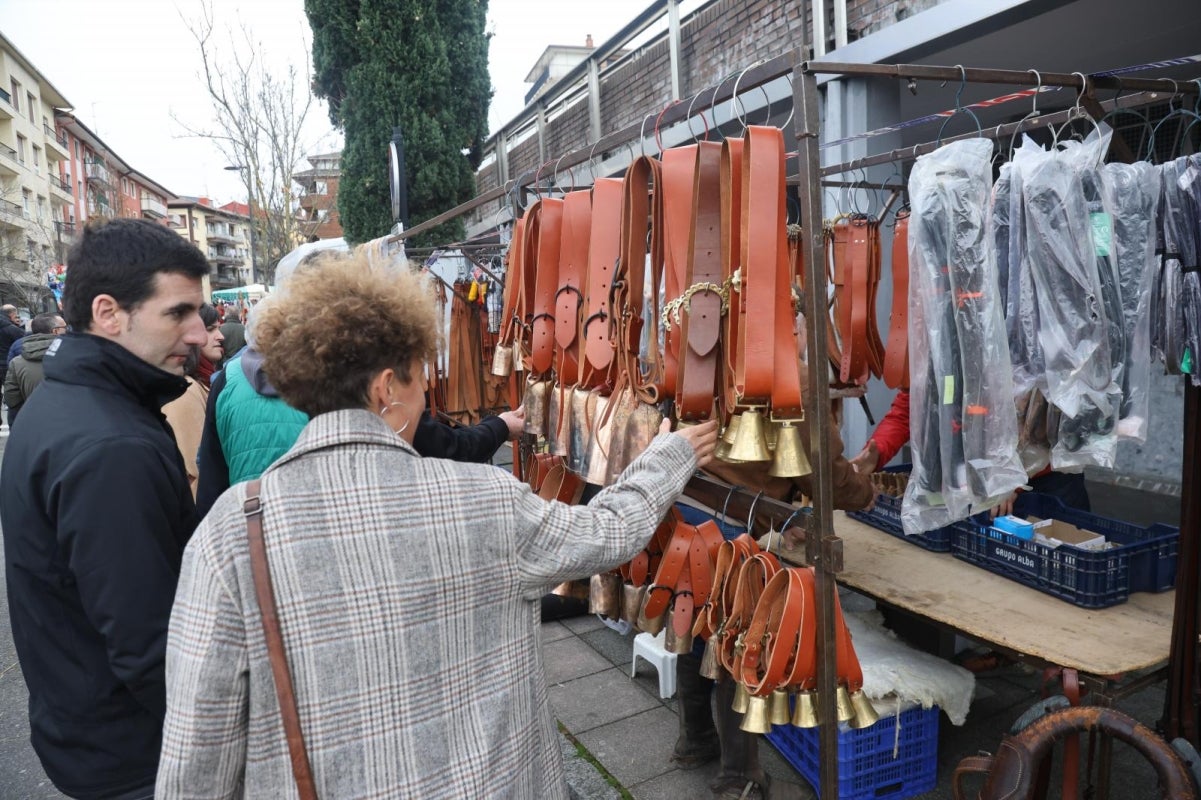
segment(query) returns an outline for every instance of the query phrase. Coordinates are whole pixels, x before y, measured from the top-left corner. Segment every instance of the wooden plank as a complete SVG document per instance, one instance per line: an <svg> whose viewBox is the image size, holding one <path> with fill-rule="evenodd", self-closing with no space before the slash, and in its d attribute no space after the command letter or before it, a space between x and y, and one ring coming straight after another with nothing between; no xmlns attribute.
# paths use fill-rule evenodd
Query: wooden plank
<svg viewBox="0 0 1201 800"><path fill-rule="evenodd" d="M1133 593L1127 602L1104 610L1083 609L987 571L947 554L932 553L834 512L834 531L844 541L845 563L839 582L873 597L959 631L972 638L1055 665L1098 676L1117 675L1164 664L1168 660L1175 593Z"/></svg>

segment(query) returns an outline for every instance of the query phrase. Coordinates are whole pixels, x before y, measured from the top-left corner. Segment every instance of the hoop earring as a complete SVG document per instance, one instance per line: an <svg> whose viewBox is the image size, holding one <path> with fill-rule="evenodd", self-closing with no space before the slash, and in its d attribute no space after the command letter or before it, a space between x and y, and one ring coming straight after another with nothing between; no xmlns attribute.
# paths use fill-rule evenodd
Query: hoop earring
<svg viewBox="0 0 1201 800"><path fill-rule="evenodd" d="M378 412L381 417L386 420L386 415L394 406L404 406L405 404L400 401L391 401L387 406ZM394 433L399 436L401 434L407 429L411 421L407 419L400 429L394 430Z"/></svg>

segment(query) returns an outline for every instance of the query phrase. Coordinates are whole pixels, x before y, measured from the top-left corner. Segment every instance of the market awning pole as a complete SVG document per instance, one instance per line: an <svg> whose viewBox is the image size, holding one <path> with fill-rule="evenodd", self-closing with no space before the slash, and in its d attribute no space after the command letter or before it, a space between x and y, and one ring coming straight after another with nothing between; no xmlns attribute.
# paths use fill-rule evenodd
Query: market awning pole
<svg viewBox="0 0 1201 800"><path fill-rule="evenodd" d="M836 575L842 564L841 540L834 535L832 517L832 457L830 439L829 371L826 353L827 333L827 287L822 229L822 189L820 184L819 137L819 99L815 75L795 68L793 80L800 176L799 194L803 235L806 243L804 309L807 333L806 352L808 380L805 408L810 434L810 462L814 465L811 525L806 535L806 559L815 571L818 626L817 697L819 729L821 797L838 797L838 727L835 701L837 671L835 621Z"/></svg>

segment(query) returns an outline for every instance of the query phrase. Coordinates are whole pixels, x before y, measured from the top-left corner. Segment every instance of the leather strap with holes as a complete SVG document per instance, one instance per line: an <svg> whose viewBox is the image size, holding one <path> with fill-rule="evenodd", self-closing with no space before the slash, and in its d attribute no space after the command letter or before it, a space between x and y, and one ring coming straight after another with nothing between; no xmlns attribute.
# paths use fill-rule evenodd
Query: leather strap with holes
<svg viewBox="0 0 1201 800"><path fill-rule="evenodd" d="M607 395L614 383L614 344L611 337L612 325L612 313L609 305L610 291L620 252L621 232L622 180L610 178L597 179L592 190L592 211L584 315L579 336L583 346L581 361L581 384L588 388L602 388Z"/></svg>
<svg viewBox="0 0 1201 800"><path fill-rule="evenodd" d="M742 150L744 142L740 137L723 141L720 166L721 227L721 252L722 284L727 293L727 305L723 327L724 342L722 343L723 381L721 392L723 422L727 422L737 406L735 355L739 350L742 305L740 292L741 234Z"/></svg>
<svg viewBox="0 0 1201 800"><path fill-rule="evenodd" d="M295 690L284 644L268 561L263 528L263 505L261 501L261 479L254 479L248 483L243 509L246 520L251 570L273 677L293 773L299 796L303 800L317 800L317 794L301 727Z"/></svg>
<svg viewBox="0 0 1201 800"><path fill-rule="evenodd" d="M723 666L733 675L740 675L744 643L743 633L750 622L755 608L767 583L780 569L779 561L772 553L760 551L746 559L739 568L732 605L725 624L725 635L718 653L718 657Z"/></svg>
<svg viewBox="0 0 1201 800"><path fill-rule="evenodd" d="M665 314L665 325L682 340L677 380L676 409L680 421L702 421L711 415L715 397L721 390L721 355L719 347L723 304L721 163L722 144L701 141L695 148L696 159L691 203L692 219L683 292L671 303L672 311Z"/></svg>
<svg viewBox="0 0 1201 800"><path fill-rule="evenodd" d="M706 639L723 628L725 619L733 600L733 588L739 566L743 560L759 550L757 543L747 534L742 534L733 540L721 542L718 546L714 561L714 569L710 596L703 606L693 628L693 635Z"/></svg>
<svg viewBox="0 0 1201 800"><path fill-rule="evenodd" d="M661 229L663 236L663 301L668 307L680 297L686 287L691 232L694 218L692 201L697 163L697 145L666 149L661 156L662 182L655 188L659 201L655 203L652 225ZM679 364L682 357L682 340L678 326L673 326L669 319L663 319L665 330L663 349L664 378L662 385L665 396L674 396L677 390Z"/></svg>
<svg viewBox="0 0 1201 800"><path fill-rule="evenodd" d="M512 346L521 328L521 321L517 316L521 296L524 277L524 240L526 220L523 215L514 222L513 236L507 253L501 330L497 346Z"/></svg>
<svg viewBox="0 0 1201 800"><path fill-rule="evenodd" d="M532 375L537 378L548 377L553 365L556 326L554 317L555 299L558 283L558 270L561 253L561 241L563 210L563 200L555 198L545 198L536 202L540 208L538 223L531 236L530 248L526 251L533 254L534 291L530 307L532 312L530 354Z"/></svg>
<svg viewBox="0 0 1201 800"><path fill-rule="evenodd" d="M755 608L750 622L743 634L742 654L736 679L744 685L750 694L763 697L785 684L797 645L803 617L814 612L806 604L799 575L790 569L782 569L774 574L766 584Z"/></svg>
<svg viewBox="0 0 1201 800"><path fill-rule="evenodd" d="M583 292L587 277L592 211L590 190L580 190L567 193L563 200L560 254L554 310L554 330L556 349L555 370L558 383L563 387L575 386L579 377L579 355L577 343L581 322L581 312L583 308Z"/></svg>
<svg viewBox="0 0 1201 800"><path fill-rule="evenodd" d="M890 317L890 326L882 377L886 385L894 389L909 388L908 312L909 286L908 231L910 212L902 211L897 214L892 247L892 303Z"/></svg>
<svg viewBox="0 0 1201 800"><path fill-rule="evenodd" d="M656 403L665 396L663 363L657 342L659 286L663 263L663 245L660 227L651 228L652 205L662 204L660 163L653 158L642 156L634 160L627 169L623 185L623 201L621 219L621 255L614 283L612 308L616 318L616 342L618 365L618 384L628 383L637 398L643 402ZM639 357L644 324L644 284L651 302L646 306L649 343L645 364ZM661 212L655 212L655 219L661 219Z"/></svg>

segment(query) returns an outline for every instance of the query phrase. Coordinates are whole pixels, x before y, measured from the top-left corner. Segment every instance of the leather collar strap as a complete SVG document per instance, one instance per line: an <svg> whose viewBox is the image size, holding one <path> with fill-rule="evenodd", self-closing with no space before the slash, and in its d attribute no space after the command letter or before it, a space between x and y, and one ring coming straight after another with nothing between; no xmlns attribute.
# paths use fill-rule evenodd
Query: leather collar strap
<svg viewBox="0 0 1201 800"><path fill-rule="evenodd" d="M583 307L583 291L586 284L592 211L590 190L578 190L564 196L560 253L554 315L557 356L555 367L558 382L564 387L573 386L579 381L579 352L576 344L581 322L581 311Z"/></svg>
<svg viewBox="0 0 1201 800"><path fill-rule="evenodd" d="M540 209L537 228L533 231L527 230L527 237L531 239L535 280L531 309L533 314L531 321L531 372L536 377L547 378L553 365L555 327L554 312L555 297L558 286L558 272L561 247L563 200L555 198L546 198L536 202Z"/></svg>
<svg viewBox="0 0 1201 800"><path fill-rule="evenodd" d="M612 306L617 317L618 385L627 381L640 401L655 404L664 397L662 361L657 344L659 285L663 262L663 247L661 226L650 227L652 199L656 207L662 203L660 163L653 158L642 156L634 160L627 169L623 184L621 255L616 279L613 284L614 296ZM644 284L650 297L648 313L650 343L645 364L639 358L644 325ZM661 219L661 213L655 213L655 219Z"/></svg>
<svg viewBox="0 0 1201 800"><path fill-rule="evenodd" d="M539 461L540 465L547 464L547 471L537 491L539 497L548 501L557 501L570 505L574 505L578 503L585 487L584 481L578 476L566 469L561 457L556 455L551 455L547 460Z"/></svg>
<svg viewBox="0 0 1201 800"><path fill-rule="evenodd" d="M892 304L890 318L890 328L884 361L882 377L886 385L894 389L909 387L908 314L909 282L908 233L910 215L907 210L897 213L892 246Z"/></svg>
<svg viewBox="0 0 1201 800"><path fill-rule="evenodd" d="M765 696L785 684L797 645L802 621L805 616L812 616L814 611L807 603L799 574L790 569L783 569L773 575L764 588L756 606L749 625L743 635L743 651L736 677L752 695Z"/></svg>
<svg viewBox="0 0 1201 800"><path fill-rule="evenodd" d="M771 341L773 352L772 415L774 419L804 419L804 411L801 391L800 352L796 327L797 308L794 302L793 270L788 251L785 170L786 155L782 129L766 128L766 143L774 153L777 178L773 184L761 185L760 189L771 193L771 197L752 204L764 213L771 213L773 232L771 254L773 261L771 265L774 279L773 310L774 329Z"/></svg>
<svg viewBox="0 0 1201 800"><path fill-rule="evenodd" d="M739 567L743 560L759 550L757 543L747 534L742 534L735 539L720 543L717 549L710 596L704 604L693 628L693 635L703 638L708 638L724 629L724 621L732 604L736 577Z"/></svg>
<svg viewBox="0 0 1201 800"><path fill-rule="evenodd" d="M497 346L512 346L522 321L517 315L521 297L524 278L524 236L526 220L524 216L514 222L513 237L507 254L501 331Z"/></svg>
<svg viewBox="0 0 1201 800"><path fill-rule="evenodd" d="M317 794L301 727L295 691L284 645L266 549L263 528L263 505L261 501L261 479L254 479L248 483L243 509L246 520L252 577L267 645L267 649L295 782L300 800L317 800Z"/></svg>
<svg viewBox="0 0 1201 800"><path fill-rule="evenodd" d="M781 569L777 557L768 552L760 551L745 560L738 571L733 603L729 614L726 619L725 634L718 656L723 666L733 675L739 675L744 643L742 634L749 624L763 590L774 574Z"/></svg>
<svg viewBox="0 0 1201 800"><path fill-rule="evenodd" d="M843 271L845 298L849 302L841 309L844 323L849 316L849 327L845 332L842 344L842 360L840 366L840 381L861 384L866 383L868 376L867 354L866 350L869 289L869 232L866 219L858 218L850 223L845 265Z"/></svg>
<svg viewBox="0 0 1201 800"><path fill-rule="evenodd" d="M816 601L817 597L814 572L812 567L794 567L789 570L794 573L801 586L801 597L807 611L802 615L801 626L795 648L795 657L791 666L782 681L784 686L810 688L816 684L817 652L817 624Z"/></svg>
<svg viewBox="0 0 1201 800"><path fill-rule="evenodd" d="M614 345L611 338L612 318L609 304L611 287L620 252L621 237L622 180L601 177L592 188L592 210L589 255L585 296L585 308L580 337L583 344L582 369L582 384L587 387L611 390L614 380Z"/></svg>
<svg viewBox="0 0 1201 800"><path fill-rule="evenodd" d="M676 411L680 421L700 421L708 418L713 410L714 397L720 393L723 382L720 373L721 361L719 347L724 299L721 252L722 244L721 160L723 148L719 143L701 142L695 148L696 159L691 204L692 210L684 290L671 304L671 313L665 312L665 324L670 334L679 336L682 341L676 387Z"/></svg>
<svg viewBox="0 0 1201 800"><path fill-rule="evenodd" d="M662 558L667 548L674 522L680 518L678 512L673 508L657 528L644 549L637 554L628 562L618 568L623 577L637 587L645 586L650 577L658 573Z"/></svg>
<svg viewBox="0 0 1201 800"><path fill-rule="evenodd" d="M835 592L835 620L837 673L838 679L852 693L861 690L863 683L862 669L853 646L850 632L847 626L838 595Z"/></svg>
<svg viewBox="0 0 1201 800"><path fill-rule="evenodd" d="M727 422L737 406L735 355L739 350L739 338L742 318L740 293L742 158L743 141L740 137L723 141L720 166L722 284L727 294L726 313L724 321L722 355L724 366L723 385L719 396L722 402L722 422Z"/></svg>
<svg viewBox="0 0 1201 800"><path fill-rule="evenodd" d="M784 232L776 230L782 217L783 157L782 130L760 126L749 126L743 145L740 246L741 250L741 316L735 367L735 381L740 405L765 406L771 398L774 384L774 343L771 336L762 333L778 331L775 325L779 234ZM759 335L748 335L748 326L752 325Z"/></svg>
<svg viewBox="0 0 1201 800"><path fill-rule="evenodd" d="M697 144L665 150L661 155L662 183L655 188L661 199L655 205L656 213L651 224L663 231L663 256L664 344L663 348L664 370L663 391L666 396L675 396L682 344L678 325L673 331L667 309L674 310L687 284L689 247L694 219L692 199L697 165Z"/></svg>

